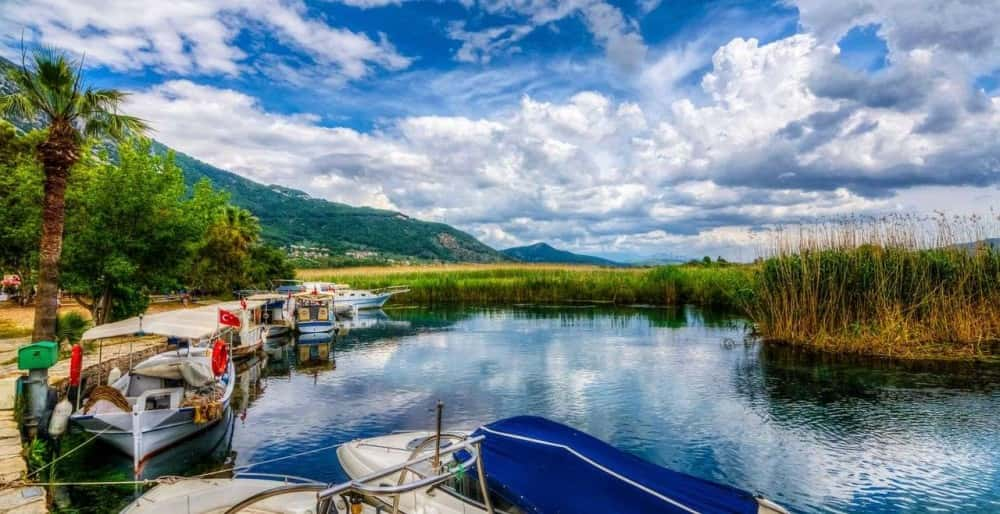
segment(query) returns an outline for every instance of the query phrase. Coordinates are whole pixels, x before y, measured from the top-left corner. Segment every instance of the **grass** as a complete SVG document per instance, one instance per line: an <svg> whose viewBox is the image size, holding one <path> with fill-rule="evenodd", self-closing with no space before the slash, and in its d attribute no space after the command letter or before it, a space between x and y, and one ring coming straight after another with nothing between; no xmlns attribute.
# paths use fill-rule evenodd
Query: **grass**
<svg viewBox="0 0 1000 514"><path fill-rule="evenodd" d="M697 266L672 266L638 269L559 265L496 264L492 265L451 265L420 267L301 270L298 275L301 279L347 283L359 288L374 288L400 284L409 286L411 291L398 299L400 303L425 305L460 304L492 305L511 304L541 304L589 302L623 305L639 304L668 305L691 303L708 306L731 307L737 305L739 295L748 293L752 268L745 266L707 267Z"/></svg>
<svg viewBox="0 0 1000 514"><path fill-rule="evenodd" d="M756 332L765 340L833 352L907 358L981 359L994 357L1000 349L1000 248L963 244L1000 232L1000 219L964 218L894 216L879 218L856 218L776 230L765 237L764 257L752 265L688 265L633 269L559 265L496 264L301 270L298 278L345 283L364 289L405 283L412 291L398 300L407 304L431 305L456 303L486 305L596 302L620 305L643 304L662 305L693 304L739 310L752 319Z"/></svg>
<svg viewBox="0 0 1000 514"><path fill-rule="evenodd" d="M795 232L776 234L770 256L760 266L754 276L753 293L744 307L763 339L837 352L908 358L942 358L973 359L995 354L1000 341L1000 249L985 245L977 247L957 243L981 240L990 227L982 218L935 218L931 220L905 217L858 219L800 228Z"/></svg>

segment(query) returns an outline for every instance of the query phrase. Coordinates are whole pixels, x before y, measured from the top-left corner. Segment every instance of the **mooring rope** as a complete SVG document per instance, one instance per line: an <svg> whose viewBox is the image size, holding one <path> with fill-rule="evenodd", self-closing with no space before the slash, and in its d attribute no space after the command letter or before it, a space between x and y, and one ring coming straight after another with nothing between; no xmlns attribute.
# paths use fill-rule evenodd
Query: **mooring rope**
<svg viewBox="0 0 1000 514"><path fill-rule="evenodd" d="M0 485L0 490L17 487L65 485L63 486L104 486L127 485L145 485L167 483L173 483L178 481L199 479L222 473L249 469L254 467L337 448L344 443L339 443L280 457L243 465L226 468L191 476L184 476L168 475L150 479L123 481L86 482L28 482L29 478L74 452L111 428L102 431L51 462L29 474L25 478L16 480Z"/></svg>

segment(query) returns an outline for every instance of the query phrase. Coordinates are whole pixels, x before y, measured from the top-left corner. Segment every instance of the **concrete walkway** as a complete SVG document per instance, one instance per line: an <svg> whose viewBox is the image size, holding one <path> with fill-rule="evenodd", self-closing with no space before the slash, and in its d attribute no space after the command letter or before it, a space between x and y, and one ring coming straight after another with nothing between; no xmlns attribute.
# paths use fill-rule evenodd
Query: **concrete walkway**
<svg viewBox="0 0 1000 514"><path fill-rule="evenodd" d="M23 454L20 433L14 417L14 397L17 377L27 373L17 369L17 349L29 342L28 338L0 340L0 513L30 514L47 512L46 492L44 488L36 486L13 488L3 488L7 483L24 478L27 472L27 466ZM127 370L131 350L133 363L165 349L165 338L154 336L138 338L124 338L106 341L99 350L97 344L85 351L83 362L83 382L86 386L102 383L110 369L116 366L123 370ZM63 359L49 370L49 383L60 391L65 389L69 373L69 359Z"/></svg>

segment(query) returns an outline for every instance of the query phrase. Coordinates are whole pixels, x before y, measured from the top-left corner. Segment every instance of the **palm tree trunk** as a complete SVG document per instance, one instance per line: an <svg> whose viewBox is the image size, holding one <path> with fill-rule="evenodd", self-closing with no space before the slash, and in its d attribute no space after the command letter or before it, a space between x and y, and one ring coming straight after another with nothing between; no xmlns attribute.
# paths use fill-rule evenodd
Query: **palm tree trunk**
<svg viewBox="0 0 1000 514"><path fill-rule="evenodd" d="M54 341L59 297L59 264L61 256L65 215L65 195L70 169L79 159L79 152L73 127L65 123L52 123L46 141L39 145L38 152L45 173L41 239L40 243L39 260L38 290L35 300L35 311L32 341Z"/></svg>
<svg viewBox="0 0 1000 514"><path fill-rule="evenodd" d="M61 254L63 237L65 193L68 175L64 169L60 172L46 174L44 188L42 230L39 257L38 291L35 300L35 311L32 341L53 341L55 336L56 321L58 309L59 277L59 265Z"/></svg>

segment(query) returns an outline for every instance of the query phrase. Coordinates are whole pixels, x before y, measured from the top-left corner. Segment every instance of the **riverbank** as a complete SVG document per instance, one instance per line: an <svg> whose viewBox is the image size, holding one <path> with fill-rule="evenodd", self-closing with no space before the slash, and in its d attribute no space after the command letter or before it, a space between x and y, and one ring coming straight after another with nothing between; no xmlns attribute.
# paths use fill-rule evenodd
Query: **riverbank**
<svg viewBox="0 0 1000 514"><path fill-rule="evenodd" d="M985 249L978 251L960 248L932 250L884 249L869 246L779 254L752 265L717 264L664 266L652 268L604 268L588 266L512 264L381 267L298 270L300 279L346 283L358 288L375 288L401 284L411 287L410 293L394 299L390 305L478 305L555 304L672 305L691 304L740 312L753 322L754 332L763 340L839 353L910 359L995 360L1000 342L1000 251Z"/></svg>
<svg viewBox="0 0 1000 514"><path fill-rule="evenodd" d="M346 283L359 288L375 288L401 284L409 286L410 292L394 300L394 304L431 306L454 304L487 305L590 303L622 305L669 305L690 304L733 309L740 305L739 296L748 290L753 269L748 266L668 266L652 268L605 268L589 266L512 264L488 265L446 265L442 266L326 269L299 270L297 276L302 279Z"/></svg>

